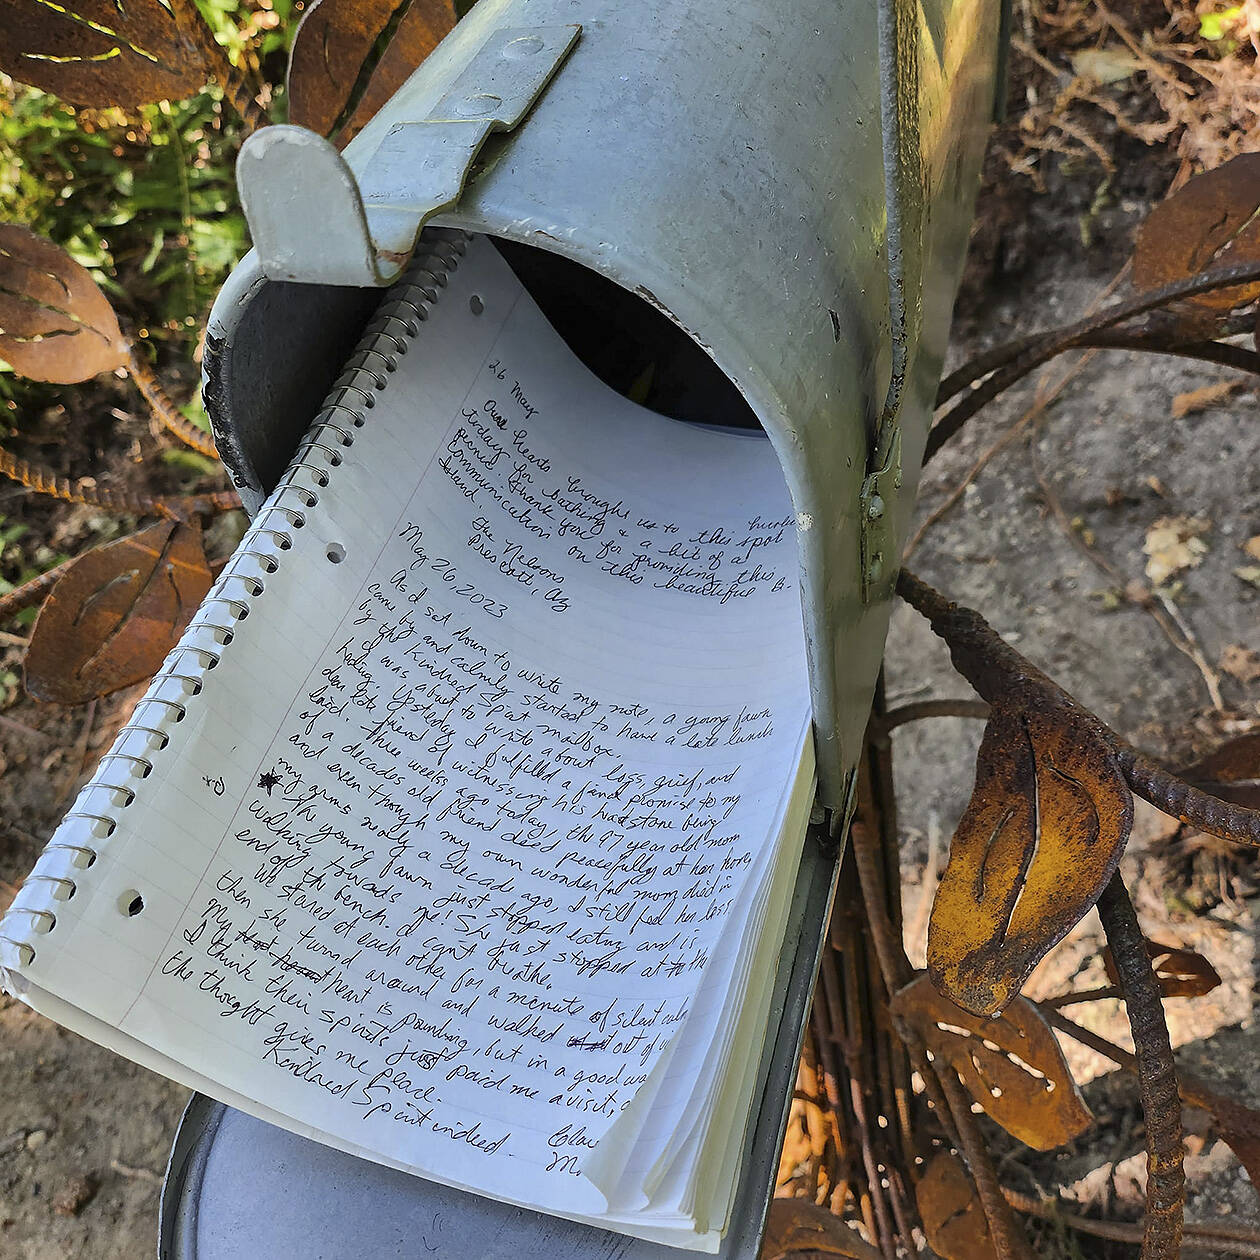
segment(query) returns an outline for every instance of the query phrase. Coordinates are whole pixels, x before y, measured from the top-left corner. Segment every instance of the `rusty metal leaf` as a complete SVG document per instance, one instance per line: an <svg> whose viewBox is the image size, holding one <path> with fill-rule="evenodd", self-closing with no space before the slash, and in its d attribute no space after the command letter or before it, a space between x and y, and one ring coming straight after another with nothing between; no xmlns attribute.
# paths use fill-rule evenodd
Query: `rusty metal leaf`
<svg viewBox="0 0 1260 1260"><path fill-rule="evenodd" d="M834 1214L803 1199L776 1199L772 1201L760 1260L786 1260L799 1255L844 1257L848 1260L881 1260L881 1253L858 1236L852 1228Z"/></svg>
<svg viewBox="0 0 1260 1260"><path fill-rule="evenodd" d="M1053 1032L1035 1007L1025 999L1016 997L998 1017L981 1018L963 1009L938 992L925 974L895 994L890 1005L894 1018L914 1031L934 1057L945 1061L955 1070L970 1093L991 1118L1026 1145L1045 1151L1071 1140L1089 1127L1093 1119L1079 1092Z"/></svg>
<svg viewBox="0 0 1260 1260"><path fill-rule="evenodd" d="M974 1186L960 1158L948 1151L940 1151L932 1158L916 1188L916 1199L928 1244L944 1260L997 1260L997 1251L990 1236L986 1217Z"/></svg>
<svg viewBox="0 0 1260 1260"><path fill-rule="evenodd" d="M1216 1123L1220 1137L1232 1150L1244 1167L1253 1185L1260 1185L1260 1112L1236 1101L1218 1095L1213 1097L1212 1104L1208 1109Z"/></svg>
<svg viewBox="0 0 1260 1260"><path fill-rule="evenodd" d="M34 698L65 704L79 704L142 680L155 672L188 623L212 582L204 552L200 523L189 523L166 521L77 557L54 587L36 620L25 660L26 688Z"/></svg>
<svg viewBox="0 0 1260 1260"><path fill-rule="evenodd" d="M1198 997L1212 991L1222 983L1220 975L1205 957L1193 950L1162 944L1146 939L1146 948L1164 997ZM1103 954L1106 971L1113 984L1118 986L1119 978L1109 949Z"/></svg>
<svg viewBox="0 0 1260 1260"><path fill-rule="evenodd" d="M1252 732L1231 739L1213 752L1180 772L1180 777L1198 789L1223 800L1255 809L1260 809L1260 732Z"/></svg>
<svg viewBox="0 0 1260 1260"><path fill-rule="evenodd" d="M1098 735L1096 720L1066 707L1046 705L1016 709L997 702L980 746L973 794L952 841L948 864L938 890L929 923L928 968L938 987L965 1008L982 1015L1001 1011L1015 996L1039 959L1070 930L1097 900L1118 862L1132 824L1133 799L1110 742Z"/></svg>
<svg viewBox="0 0 1260 1260"><path fill-rule="evenodd" d="M0 0L0 27L5 33L0 45L0 69L21 82L52 93L75 105L133 107L164 99L179 100L204 87L207 75L196 34L187 24L200 20L191 4L167 5L158 0L68 0L64 5L38 0Z"/></svg>
<svg viewBox="0 0 1260 1260"><path fill-rule="evenodd" d="M457 18L452 0L317 0L301 21L294 40L288 76L291 121L329 136L349 109L353 111L337 133L337 143L344 145L361 129L455 25ZM389 41L374 66L372 57L383 38Z"/></svg>
<svg viewBox="0 0 1260 1260"><path fill-rule="evenodd" d="M1133 261L1134 285L1141 291L1152 290L1170 282L1185 279L1211 267L1260 260L1260 153L1245 153L1216 168L1196 176L1151 212L1138 235ZM1186 304L1207 312L1222 312L1260 297L1260 284L1251 283L1214 291L1188 299Z"/></svg>
<svg viewBox="0 0 1260 1260"><path fill-rule="evenodd" d="M88 272L62 249L18 224L0 224L0 355L17 373L38 380L59 383L75 383L118 367L127 361L127 346L112 308Z"/></svg>

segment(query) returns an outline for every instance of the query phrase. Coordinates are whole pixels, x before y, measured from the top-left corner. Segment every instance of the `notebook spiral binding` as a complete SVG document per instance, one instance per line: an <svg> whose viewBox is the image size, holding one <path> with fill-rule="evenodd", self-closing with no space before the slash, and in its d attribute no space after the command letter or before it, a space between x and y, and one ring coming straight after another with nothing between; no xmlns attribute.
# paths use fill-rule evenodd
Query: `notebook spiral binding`
<svg viewBox="0 0 1260 1260"><path fill-rule="evenodd" d="M392 287L376 311L277 486L250 525L245 537L157 674L92 779L83 788L0 923L0 973L30 967L36 959L38 941L56 929L55 903L72 900L86 871L100 859L103 844L117 827L118 816L136 797L131 783L153 773L154 757L170 743L170 728L186 718L189 699L202 691L202 675L217 666L236 633L236 625L248 617L250 602L265 592L265 579L279 569L282 553L293 548L293 532L303 527L354 440L354 431L368 423L368 414L426 318L467 247L467 233L448 229L425 229L404 277ZM185 672L187 654L198 656L197 673ZM278 515L286 524L272 524Z"/></svg>

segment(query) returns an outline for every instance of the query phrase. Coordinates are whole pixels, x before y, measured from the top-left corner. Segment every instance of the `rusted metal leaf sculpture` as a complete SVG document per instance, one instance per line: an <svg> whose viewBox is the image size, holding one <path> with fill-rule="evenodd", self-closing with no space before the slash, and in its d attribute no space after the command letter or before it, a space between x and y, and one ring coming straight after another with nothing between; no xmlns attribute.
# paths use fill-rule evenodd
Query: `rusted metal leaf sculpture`
<svg viewBox="0 0 1260 1260"><path fill-rule="evenodd" d="M121 366L127 361L128 347L112 308L88 272L62 249L18 224L0 224L0 355L16 372L33 379L56 383L75 383Z"/></svg>
<svg viewBox="0 0 1260 1260"><path fill-rule="evenodd" d="M1231 1149L1245 1168L1253 1186L1260 1185L1260 1113L1252 1108L1220 1095L1213 1095L1207 1108L1214 1120L1221 1138Z"/></svg>
<svg viewBox="0 0 1260 1260"><path fill-rule="evenodd" d="M147 678L155 671L187 625L211 584L211 573L204 554L200 523L163 522L78 557L55 585L35 623L25 660L26 690L37 699L65 704L78 704Z"/></svg>
<svg viewBox="0 0 1260 1260"><path fill-rule="evenodd" d="M974 1187L959 1157L948 1151L939 1151L930 1161L916 1189L916 1198L927 1242L943 1260L997 1260L997 1252L990 1235L986 1217Z"/></svg>
<svg viewBox="0 0 1260 1260"><path fill-rule="evenodd" d="M980 746L973 795L955 835L929 924L928 968L939 989L978 1015L999 1012L1013 999L1039 959L1065 935L1097 899L1118 861L1132 824L1132 797L1110 745L1070 707L1048 704L1024 707L998 700Z"/></svg>
<svg viewBox="0 0 1260 1260"><path fill-rule="evenodd" d="M798 1255L843 1257L847 1260L882 1260L881 1253L857 1235L854 1230L834 1214L803 1199L774 1199L772 1203L760 1260L789 1260Z"/></svg>
<svg viewBox="0 0 1260 1260"><path fill-rule="evenodd" d="M0 68L21 82L51 93L74 105L134 107L164 99L182 99L203 87L207 75L196 30L189 28L190 6L165 4L158 0L68 0L65 5L47 0L0 0Z"/></svg>
<svg viewBox="0 0 1260 1260"><path fill-rule="evenodd" d="M1044 1151L1063 1144L1087 1129L1093 1120L1071 1075L1054 1034L1034 1006L1023 998L1016 998L996 1018L982 1018L962 1009L938 992L926 974L900 990L892 999L891 1010L896 1021L911 1030L934 1056L947 1062L957 1073L976 1102L1001 1126L1028 1146Z"/></svg>
<svg viewBox="0 0 1260 1260"><path fill-rule="evenodd" d="M1198 997L1212 991L1221 984L1221 976L1205 957L1195 951L1175 946L1164 945L1147 939L1145 943L1163 997ZM1105 967L1113 984L1119 984L1119 979L1110 950L1104 954Z"/></svg>
<svg viewBox="0 0 1260 1260"><path fill-rule="evenodd" d="M336 131L338 144L347 144L404 82L458 20L451 0L317 0L304 16L294 39L288 77L290 120L327 136ZM374 62L381 43L388 40L384 50Z"/></svg>
<svg viewBox="0 0 1260 1260"><path fill-rule="evenodd" d="M1119 861L1131 827L1133 807L1119 742L1109 728L1005 642L976 611L952 602L905 569L896 584L899 595L930 621L933 631L948 644L954 665L992 708L979 752L974 793L956 832L929 925L927 967L938 987L962 1006L984 1016L1001 1010L1016 994L1036 963L1096 902Z"/></svg>
<svg viewBox="0 0 1260 1260"><path fill-rule="evenodd" d="M1152 290L1170 282L1185 279L1214 266L1260 261L1260 153L1244 153L1219 167L1190 179L1181 189L1155 207L1140 229L1133 260L1133 280L1139 290ZM1260 284L1232 286L1186 299L1186 304L1205 312L1223 312L1260 296Z"/></svg>

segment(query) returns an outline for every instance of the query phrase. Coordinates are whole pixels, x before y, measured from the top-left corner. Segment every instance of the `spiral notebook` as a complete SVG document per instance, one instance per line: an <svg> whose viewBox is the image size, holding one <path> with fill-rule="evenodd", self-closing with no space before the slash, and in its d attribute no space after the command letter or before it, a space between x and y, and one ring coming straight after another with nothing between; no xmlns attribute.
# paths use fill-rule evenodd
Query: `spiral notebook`
<svg viewBox="0 0 1260 1260"><path fill-rule="evenodd" d="M579 364L487 240L431 231L402 282L389 291L274 493L0 923L5 987L37 1010L132 1059L257 1116L355 1154L484 1195L676 1246L715 1251L728 1219L790 896L814 789L809 703L793 518L777 460L764 436L670 421L614 393Z"/></svg>

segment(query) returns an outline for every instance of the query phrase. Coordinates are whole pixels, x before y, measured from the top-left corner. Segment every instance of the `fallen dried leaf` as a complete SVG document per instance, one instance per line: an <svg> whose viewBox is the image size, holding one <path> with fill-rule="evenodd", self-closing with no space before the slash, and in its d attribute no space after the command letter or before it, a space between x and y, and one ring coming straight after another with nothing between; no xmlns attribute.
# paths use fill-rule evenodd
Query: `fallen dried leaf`
<svg viewBox="0 0 1260 1260"><path fill-rule="evenodd" d="M1250 538L1241 545L1243 550L1250 558L1260 561L1260 534Z"/></svg>
<svg viewBox="0 0 1260 1260"><path fill-rule="evenodd" d="M1039 959L1093 906L1118 863L1132 823L1132 797L1111 746L1086 714L1064 707L1018 712L996 703L979 749L973 794L954 837L929 924L927 966L939 989L966 1008L984 1016L1001 1010L1013 999Z"/></svg>
<svg viewBox="0 0 1260 1260"><path fill-rule="evenodd" d="M1198 997L1212 991L1221 984L1221 976L1204 956L1193 950L1161 944L1147 939L1146 946L1164 997ZM1121 983L1109 948L1104 953L1104 966L1113 985Z"/></svg>
<svg viewBox="0 0 1260 1260"><path fill-rule="evenodd" d="M5 33L0 45L0 68L21 82L52 93L72 104L95 107L118 106L132 108L164 99L181 100L204 86L207 75L194 32L181 25L180 21L200 21L192 5L169 6L155 0L78 0L72 9L39 0L0 0L0 27Z"/></svg>
<svg viewBox="0 0 1260 1260"><path fill-rule="evenodd" d="M806 1200L781 1198L772 1201L760 1260L789 1260L793 1256L800 1255L845 1257L849 1260L881 1260L881 1253L858 1236L852 1228L832 1213Z"/></svg>
<svg viewBox="0 0 1260 1260"><path fill-rule="evenodd" d="M1193 177L1173 195L1155 207L1140 229L1133 260L1133 282L1140 292L1195 275L1211 267L1260 260L1260 221L1256 220L1260 202L1260 153L1245 153L1216 168ZM1187 305L1205 312L1222 312L1260 296L1260 285L1247 283L1189 298Z"/></svg>
<svg viewBox="0 0 1260 1260"><path fill-rule="evenodd" d="M1148 528L1143 549L1148 557L1146 568L1147 577L1156 586L1163 586L1172 576L1199 565L1209 548L1201 536L1210 530L1210 523L1200 518L1177 516L1159 518Z"/></svg>
<svg viewBox="0 0 1260 1260"><path fill-rule="evenodd" d="M916 1188L916 1199L928 1244L944 1260L997 1260L997 1252L989 1234L987 1219L974 1187L960 1158L948 1151L940 1151L932 1158Z"/></svg>
<svg viewBox="0 0 1260 1260"><path fill-rule="evenodd" d="M895 1019L911 1027L934 1056L947 1062L958 1074L965 1087L992 1119L1021 1141L1037 1150L1047 1150L1073 1139L1090 1126L1092 1118L1073 1079L1054 1034L1036 1008L1022 996L1011 1001L1001 1015L985 1019L963 1009L938 992L926 974L902 988L889 1005Z"/></svg>
<svg viewBox="0 0 1260 1260"><path fill-rule="evenodd" d="M0 356L19 374L38 380L59 383L76 383L121 366L127 360L127 347L112 308L88 272L59 247L18 224L0 224Z"/></svg>
<svg viewBox="0 0 1260 1260"><path fill-rule="evenodd" d="M77 557L54 587L35 622L25 660L26 690L37 699L76 705L147 678L160 666L210 587L210 571L203 552L201 525L166 521Z"/></svg>
<svg viewBox="0 0 1260 1260"><path fill-rule="evenodd" d="M455 25L457 18L452 0L326 0L318 0L305 14L295 34L288 76L291 121L329 136L342 120L336 139L343 146L361 129ZM371 65L372 54L392 23L397 23L377 64ZM352 99L361 88L359 100Z"/></svg>
<svg viewBox="0 0 1260 1260"><path fill-rule="evenodd" d="M1186 392L1175 395L1171 407L1172 416L1180 418L1209 409L1226 400L1232 394L1242 388L1243 382L1239 380L1223 380Z"/></svg>
<svg viewBox="0 0 1260 1260"><path fill-rule="evenodd" d="M1229 644L1224 648L1219 662L1221 670L1243 684L1249 684L1260 679L1260 653L1239 644Z"/></svg>

